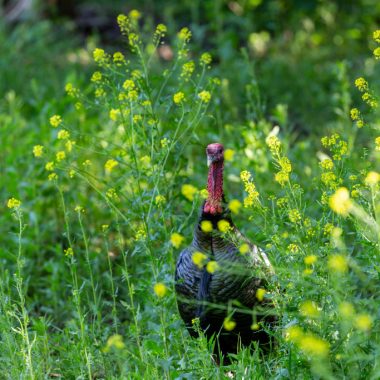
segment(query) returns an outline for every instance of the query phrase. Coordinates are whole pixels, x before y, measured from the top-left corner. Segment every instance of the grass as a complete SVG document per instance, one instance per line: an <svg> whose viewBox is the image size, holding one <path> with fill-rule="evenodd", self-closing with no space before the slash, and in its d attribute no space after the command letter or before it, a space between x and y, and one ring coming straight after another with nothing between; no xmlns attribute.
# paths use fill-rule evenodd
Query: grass
<svg viewBox="0 0 380 380"><path fill-rule="evenodd" d="M239 63L247 71L244 104L236 103L232 86L223 77L223 63L213 67L211 54L192 51L190 30L184 27L177 35L161 25L152 33L149 27L142 27L132 15L117 18L126 46L120 54L93 47L72 53L73 45L37 44L29 56L41 56L48 70L44 72L34 60L37 81L25 85L14 75L14 91L8 91L1 103L2 179L1 194L4 211L1 216L0 257L2 262L0 281L1 370L8 378L171 379L226 378L229 370L238 378L336 378L375 379L379 377L379 223L378 198L379 190L377 125L379 119L375 90L366 82L349 80L346 63L335 64L333 100L336 115L321 141L315 136L303 139L290 131L291 113L283 103L268 113L247 49L239 55ZM265 357L258 349L240 351L230 367L216 367L210 359L210 345L203 336L196 340L189 338L176 309L173 276L176 258L182 248L189 244L206 183L205 146L213 141L222 141L227 149L225 190L229 201L234 200L234 220L243 233L266 250L277 274L264 297L274 299L280 323L273 333L278 345ZM62 64L61 83L43 76L52 68L47 57L58 53L62 61L95 62L81 68ZM169 41L175 58L164 63L156 52L162 41ZM357 91L355 99L368 93L364 101L351 101L351 91ZM4 47L12 58L12 41ZM42 37L43 32L37 27L30 32Z"/></svg>

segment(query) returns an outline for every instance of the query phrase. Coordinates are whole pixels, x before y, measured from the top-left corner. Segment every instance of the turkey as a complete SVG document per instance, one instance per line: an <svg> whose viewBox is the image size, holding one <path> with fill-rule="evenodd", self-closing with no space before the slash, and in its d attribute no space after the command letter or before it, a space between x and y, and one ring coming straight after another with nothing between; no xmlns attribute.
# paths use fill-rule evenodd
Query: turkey
<svg viewBox="0 0 380 380"><path fill-rule="evenodd" d="M229 362L228 354L237 352L241 346L248 346L253 341L258 341L261 347L269 346L271 342L270 335L260 325L266 325L266 330L272 326L275 321L272 302L259 296L258 289L264 289L273 272L272 267L265 253L241 234L232 221L230 211L226 205L223 188L224 148L220 143L214 143L207 146L206 152L209 169L207 186L208 198L202 205L198 222L195 227L192 243L181 252L177 262L175 276L175 285L179 312L191 336L196 337L200 328L208 339L215 339L214 352L217 361ZM219 231L221 221L230 228L225 234ZM243 243L250 251L245 254L240 253L239 248ZM213 268L207 265L208 262L213 262Z"/></svg>

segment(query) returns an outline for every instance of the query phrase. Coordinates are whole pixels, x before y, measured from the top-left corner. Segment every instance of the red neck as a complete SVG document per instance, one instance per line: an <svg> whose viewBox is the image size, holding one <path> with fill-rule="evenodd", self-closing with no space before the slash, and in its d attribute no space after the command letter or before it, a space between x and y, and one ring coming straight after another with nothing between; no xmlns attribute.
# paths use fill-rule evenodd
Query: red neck
<svg viewBox="0 0 380 380"><path fill-rule="evenodd" d="M204 209L205 213L216 214L222 212L223 188L223 159L218 161L214 162L210 165L208 176L207 191L208 189L208 198L205 204Z"/></svg>

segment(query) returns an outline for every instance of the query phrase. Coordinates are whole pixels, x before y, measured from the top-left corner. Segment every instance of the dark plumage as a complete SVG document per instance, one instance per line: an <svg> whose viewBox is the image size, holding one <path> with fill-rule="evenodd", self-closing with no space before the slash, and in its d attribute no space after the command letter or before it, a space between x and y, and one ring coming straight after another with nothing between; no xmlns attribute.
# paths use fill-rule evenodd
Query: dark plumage
<svg viewBox="0 0 380 380"><path fill-rule="evenodd" d="M221 353L224 357L229 353L236 353L240 345L247 346L254 340L262 344L269 344L269 336L262 329L254 331L251 326L259 321L272 323L276 319L266 312L274 306L267 300L259 301L256 296L257 289L264 288L266 283L272 272L271 265L265 253L246 239L238 230L233 223L230 212L225 204L223 190L223 146L219 144L210 144L207 148L207 159L211 163L208 178L208 198L201 207L199 221L195 227L193 242L181 252L177 262L175 277L178 307L181 316L190 334L195 337L197 333L194 327L194 320L198 318L200 327L208 338L216 337L215 354ZM215 272L209 273L205 266L194 265L193 255L196 251L207 255L208 259L218 263L219 267ZM229 222L231 229L226 236L218 230L218 223L221 219ZM233 331L227 331L222 324L228 316L237 323ZM212 232L203 232L202 227L202 221L209 221L213 227ZM244 255L239 252L239 247L243 242L249 245L250 251Z"/></svg>

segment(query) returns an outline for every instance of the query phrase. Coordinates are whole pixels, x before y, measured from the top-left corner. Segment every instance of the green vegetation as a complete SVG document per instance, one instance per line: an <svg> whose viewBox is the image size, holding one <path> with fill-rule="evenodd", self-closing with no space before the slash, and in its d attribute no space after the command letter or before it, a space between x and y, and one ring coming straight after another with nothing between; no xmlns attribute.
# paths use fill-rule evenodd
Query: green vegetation
<svg viewBox="0 0 380 380"><path fill-rule="evenodd" d="M230 370L236 378L270 379L376 379L380 377L379 296L380 193L379 154L380 149L378 100L380 36L374 21L380 5L365 2L346 8L327 1L309 10L291 5L288 28L279 22L285 11L270 5L283 2L231 2L229 11L218 0L213 13L207 0L204 15L186 2L181 11L192 10L193 25L184 28L170 5L167 19L155 26L149 17L134 11L116 18L123 37L112 47L103 47L91 36L83 48L68 26L46 22L1 27L0 90L5 94L0 103L1 174L0 257L0 370L7 379L77 378L82 379L172 379L227 378ZM230 367L215 366L206 339L190 339L176 310L173 273L179 250L190 242L206 182L205 146L217 140L226 146L225 191L238 228L267 252L275 268L276 281L256 297L273 299L280 320L274 332L276 347L265 357L257 347L241 350ZM359 13L336 22L354 9Z"/></svg>

